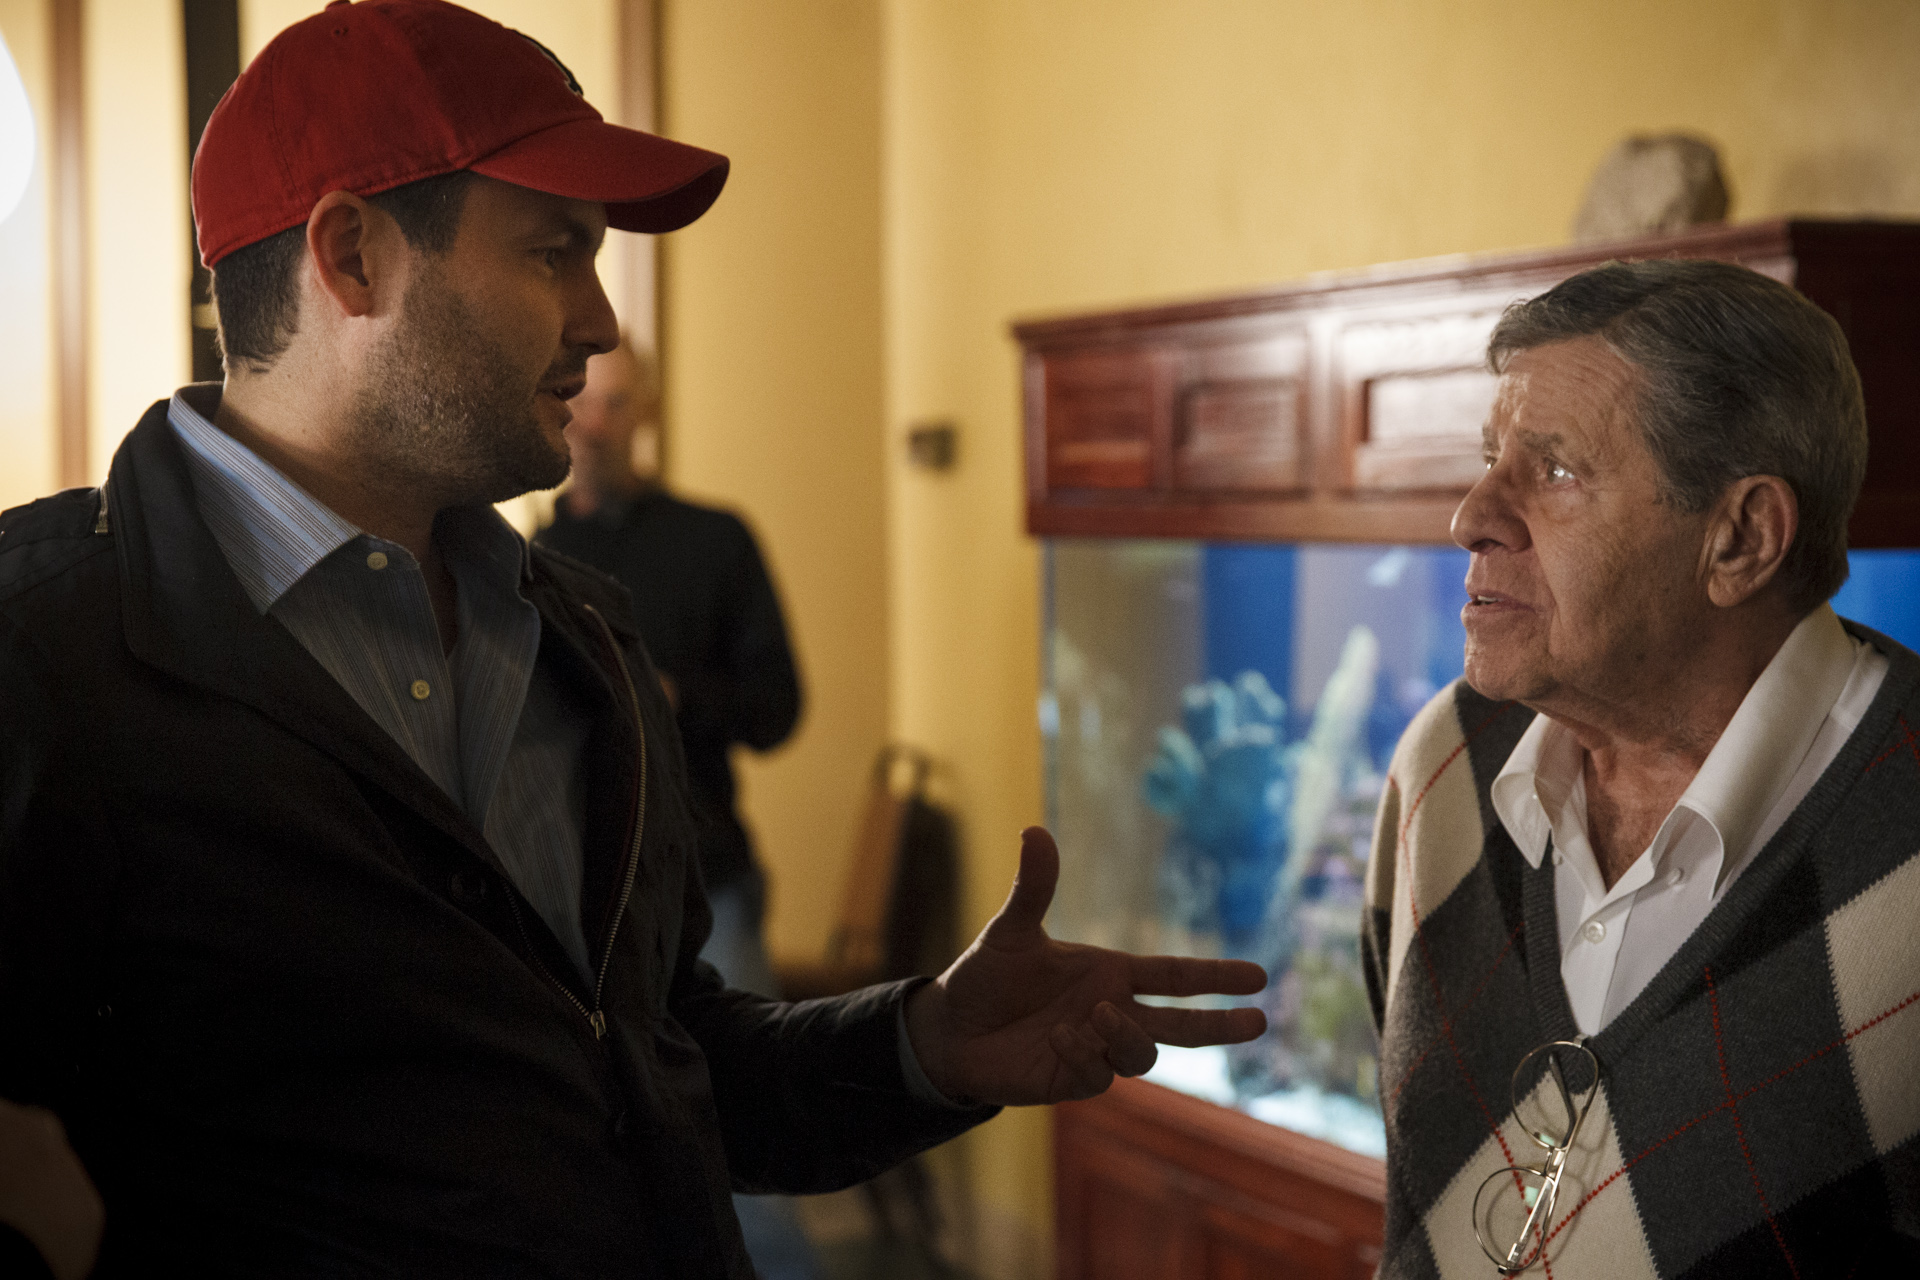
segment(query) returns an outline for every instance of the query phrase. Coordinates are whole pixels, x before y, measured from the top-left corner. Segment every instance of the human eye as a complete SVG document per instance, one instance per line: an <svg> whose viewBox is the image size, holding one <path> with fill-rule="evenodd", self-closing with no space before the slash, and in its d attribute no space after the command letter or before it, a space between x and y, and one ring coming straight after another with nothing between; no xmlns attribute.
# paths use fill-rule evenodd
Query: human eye
<svg viewBox="0 0 1920 1280"><path fill-rule="evenodd" d="M1563 464L1548 457L1544 463L1544 470L1548 482L1556 485L1568 483L1575 479L1574 473Z"/></svg>

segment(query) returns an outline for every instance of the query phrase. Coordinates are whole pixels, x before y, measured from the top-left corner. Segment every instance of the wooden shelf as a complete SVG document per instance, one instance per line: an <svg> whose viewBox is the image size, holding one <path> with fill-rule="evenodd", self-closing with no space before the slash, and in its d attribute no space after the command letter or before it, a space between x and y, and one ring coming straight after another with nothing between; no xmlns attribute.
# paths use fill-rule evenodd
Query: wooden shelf
<svg viewBox="0 0 1920 1280"><path fill-rule="evenodd" d="M1920 546L1920 290L1920 223L1770 221L1613 244L1398 264L1313 278L1296 285L1226 298L1021 323L1013 327L1024 353L1028 530L1037 535L1423 543L1446 544L1452 511L1479 471L1479 432L1495 386L1483 363L1486 341L1503 308L1587 267L1615 258L1696 257L1740 262L1796 286L1840 321L1863 377L1871 437L1870 469L1851 533L1854 546Z"/></svg>

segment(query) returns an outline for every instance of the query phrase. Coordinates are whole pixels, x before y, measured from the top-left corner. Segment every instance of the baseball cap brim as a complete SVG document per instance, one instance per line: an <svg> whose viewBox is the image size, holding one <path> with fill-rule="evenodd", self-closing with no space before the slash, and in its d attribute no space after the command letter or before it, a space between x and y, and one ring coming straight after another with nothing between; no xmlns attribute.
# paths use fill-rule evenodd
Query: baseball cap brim
<svg viewBox="0 0 1920 1280"><path fill-rule="evenodd" d="M730 163L725 156L662 137L591 118L570 120L528 135L469 165L470 170L491 178L551 194L606 204L610 226L620 230L656 234L674 231L696 220L715 202L727 179Z"/></svg>

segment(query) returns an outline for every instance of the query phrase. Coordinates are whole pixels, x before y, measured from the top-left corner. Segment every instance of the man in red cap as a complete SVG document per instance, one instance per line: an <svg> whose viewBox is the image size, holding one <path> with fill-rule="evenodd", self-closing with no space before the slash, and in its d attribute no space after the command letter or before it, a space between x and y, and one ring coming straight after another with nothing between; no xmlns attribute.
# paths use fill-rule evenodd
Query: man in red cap
<svg viewBox="0 0 1920 1280"><path fill-rule="evenodd" d="M586 359L618 336L592 262L607 227L663 233L699 217L725 182L723 157L603 123L557 60L528 38L437 0L333 5L280 35L243 74L206 127L192 181L200 251L212 269L228 377L154 406L124 442L103 490L73 490L0 517L0 1093L55 1112L99 1187L109 1223L98 1274L748 1277L729 1191L824 1191L859 1180L1010 1105L1087 1096L1152 1064L1154 1044L1248 1040L1262 1028L1258 1011L1142 1007L1136 994L1255 993L1264 978L1251 964L1133 957L1049 941L1042 929L1058 858L1044 831L1026 833L1019 879L1001 912L947 974L794 1006L728 990L696 956L709 928L673 715L613 581L519 539L487 504L565 476L565 427Z"/></svg>

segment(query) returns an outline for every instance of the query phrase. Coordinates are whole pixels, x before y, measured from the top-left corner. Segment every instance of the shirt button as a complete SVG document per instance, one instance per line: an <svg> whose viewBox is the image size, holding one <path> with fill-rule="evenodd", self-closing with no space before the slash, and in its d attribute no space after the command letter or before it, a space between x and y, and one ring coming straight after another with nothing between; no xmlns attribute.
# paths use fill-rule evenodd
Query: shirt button
<svg viewBox="0 0 1920 1280"><path fill-rule="evenodd" d="M1607 932L1606 924L1596 920L1587 923L1581 931L1583 936L1589 943L1597 945L1605 939Z"/></svg>
<svg viewBox="0 0 1920 1280"><path fill-rule="evenodd" d="M421 679L413 681L410 687L411 696L416 700L421 701L427 700L431 693L431 687L428 681Z"/></svg>
<svg viewBox="0 0 1920 1280"><path fill-rule="evenodd" d="M1686 881L1687 874L1684 868L1677 867L1668 872L1667 881L1670 886L1680 886Z"/></svg>
<svg viewBox="0 0 1920 1280"><path fill-rule="evenodd" d="M374 551L367 556L366 561L368 567L372 570L383 570L389 563L388 557L384 552Z"/></svg>

